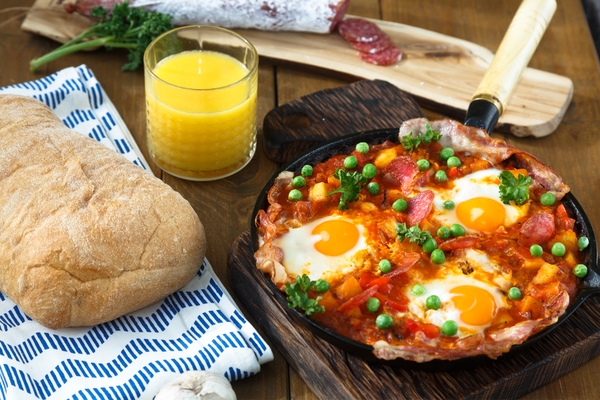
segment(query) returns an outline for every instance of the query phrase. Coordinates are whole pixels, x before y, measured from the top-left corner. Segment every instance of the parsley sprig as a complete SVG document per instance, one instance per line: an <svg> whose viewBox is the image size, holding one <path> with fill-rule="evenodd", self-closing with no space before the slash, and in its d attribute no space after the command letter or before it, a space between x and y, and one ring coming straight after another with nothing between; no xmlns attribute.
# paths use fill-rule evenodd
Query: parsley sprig
<svg viewBox="0 0 600 400"><path fill-rule="evenodd" d="M432 237L430 232L421 230L418 225L411 226L409 229L405 223L398 223L396 227L396 231L398 238L402 243L405 239L409 239L410 242L416 243L421 246L425 243L426 240Z"/></svg>
<svg viewBox="0 0 600 400"><path fill-rule="evenodd" d="M529 187L532 182L532 178L529 176L525 176L519 173L518 178L511 172L505 170L498 175L501 182L499 187L501 200L504 204L508 204L512 200L518 205L523 205L529 198Z"/></svg>
<svg viewBox="0 0 600 400"><path fill-rule="evenodd" d="M128 61L121 69L125 71L131 71L137 69L142 62L144 51L151 41L159 35L173 28L170 15L150 12L142 8L130 8L128 1L115 6L110 14L102 7L96 7L92 9L92 16L99 19L99 21L65 44L39 58L30 61L30 68L32 72L43 65L66 55L82 50L97 47L104 47L108 49L117 48L124 48L129 50Z"/></svg>
<svg viewBox="0 0 600 400"><path fill-rule="evenodd" d="M431 124L426 124L425 131L424 135L420 133L415 137L413 139L413 134L412 132L402 138L401 143L404 149L410 152L417 148L421 143L429 144L433 141L438 141L442 135L438 132L432 129Z"/></svg>
<svg viewBox="0 0 600 400"><path fill-rule="evenodd" d="M347 203L357 200L360 191L369 180L357 171L349 172L343 169L336 169L336 170L333 176L340 181L340 187L328 193L327 192L327 197L336 193L341 193L340 201L338 205L338 209L343 210L349 209Z"/></svg>
<svg viewBox="0 0 600 400"><path fill-rule="evenodd" d="M303 274L302 276L297 276L294 283L285 283L285 292L288 296L286 299L290 308L299 308L303 310L307 316L309 316L316 312L324 313L325 309L324 306L318 305L318 301L322 300L322 296L318 296L314 299L309 298L308 295L309 290L315 285L316 281L311 281L307 275Z"/></svg>

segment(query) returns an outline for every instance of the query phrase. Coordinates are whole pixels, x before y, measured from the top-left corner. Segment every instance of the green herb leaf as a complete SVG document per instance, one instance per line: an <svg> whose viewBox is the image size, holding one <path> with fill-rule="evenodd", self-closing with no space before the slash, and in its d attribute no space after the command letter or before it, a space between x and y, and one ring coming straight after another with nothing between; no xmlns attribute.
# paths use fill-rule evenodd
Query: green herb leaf
<svg viewBox="0 0 600 400"><path fill-rule="evenodd" d="M426 240L432 237L430 231L422 231L417 225L407 228L406 223L399 223L396 227L396 231L398 238L402 243L405 239L409 239L410 242L416 243L422 246Z"/></svg>
<svg viewBox="0 0 600 400"><path fill-rule="evenodd" d="M32 72L41 66L64 56L82 50L97 47L104 47L108 50L115 48L124 48L129 50L128 57L129 62L124 65L122 69L128 71L137 69L142 63L144 51L153 39L165 32L173 28L170 15L150 12L142 8L130 8L128 1L115 6L109 14L103 7L94 7L91 14L100 20L73 39L47 54L30 62L30 68Z"/></svg>
<svg viewBox="0 0 600 400"><path fill-rule="evenodd" d="M518 205L523 205L529 198L529 187L532 182L532 178L529 176L524 176L520 174L516 177L509 171L504 170L498 175L501 182L499 188L501 201L505 204L509 204L510 201L514 201Z"/></svg>
<svg viewBox="0 0 600 400"><path fill-rule="evenodd" d="M424 134L418 134L415 138L412 132L402 138L401 143L404 149L410 152L417 148L421 143L429 144L433 141L438 141L442 135L438 132L433 130L430 124L426 124L426 130Z"/></svg>
<svg viewBox="0 0 600 400"><path fill-rule="evenodd" d="M312 299L308 297L309 290L315 285L316 281L311 281L307 275L303 274L302 276L297 276L294 283L285 283L285 292L288 296L286 299L290 308L298 308L304 310L305 314L309 316L316 312L324 313L325 309L324 307L317 304L323 298L320 296L316 297L316 299Z"/></svg>
<svg viewBox="0 0 600 400"><path fill-rule="evenodd" d="M336 170L333 176L340 181L340 188L328 193L327 197L336 193L341 193L340 201L338 205L338 209L343 210L349 209L347 203L357 200L361 189L362 189L369 180L357 171L349 172L342 169L336 169Z"/></svg>

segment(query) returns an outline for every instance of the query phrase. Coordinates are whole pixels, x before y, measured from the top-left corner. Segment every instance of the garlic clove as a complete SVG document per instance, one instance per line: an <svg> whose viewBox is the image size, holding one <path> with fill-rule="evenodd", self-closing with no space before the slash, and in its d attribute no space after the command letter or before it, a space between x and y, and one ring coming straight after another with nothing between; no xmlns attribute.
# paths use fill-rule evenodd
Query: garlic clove
<svg viewBox="0 0 600 400"><path fill-rule="evenodd" d="M187 371L161 388L153 400L236 400L236 395L231 386L230 382L222 375L214 372L206 371Z"/></svg>

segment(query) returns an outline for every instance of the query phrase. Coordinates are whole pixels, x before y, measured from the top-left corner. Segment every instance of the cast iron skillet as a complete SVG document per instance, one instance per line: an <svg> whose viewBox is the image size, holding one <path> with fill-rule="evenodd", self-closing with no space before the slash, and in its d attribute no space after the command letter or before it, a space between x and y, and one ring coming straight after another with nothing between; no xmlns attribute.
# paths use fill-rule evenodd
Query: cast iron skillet
<svg viewBox="0 0 600 400"><path fill-rule="evenodd" d="M587 236L590 241L589 246L581 253L582 261L588 268L588 274L581 282L574 300L556 323L547 327L533 336L523 343L512 347L510 351L502 356L512 355L519 352L542 339L559 326L589 297L600 292L600 271L598 255L598 245L590 222L583 209L572 194L568 193L562 200L570 216L576 220L575 231L578 237ZM256 202L251 221L251 237L253 245L253 252L258 250L258 232L254 222L259 211L268 208L267 194L279 174L283 171L292 171L297 176L305 164L315 165L328 159L337 154L347 154L354 150L357 143L364 141L370 144L381 143L386 140L398 143L398 128L390 128L360 132L326 142L300 156L277 171L261 191ZM314 334L348 353L358 356L370 362L375 362L404 368L423 369L433 371L442 371L459 368L470 368L484 365L493 360L484 355L468 357L456 360L434 360L423 363L419 363L403 359L383 360L376 358L372 353L373 347L341 335L317 323L295 309L287 309L294 319L306 325ZM280 292L267 275L262 276L278 301L287 306L284 293Z"/></svg>

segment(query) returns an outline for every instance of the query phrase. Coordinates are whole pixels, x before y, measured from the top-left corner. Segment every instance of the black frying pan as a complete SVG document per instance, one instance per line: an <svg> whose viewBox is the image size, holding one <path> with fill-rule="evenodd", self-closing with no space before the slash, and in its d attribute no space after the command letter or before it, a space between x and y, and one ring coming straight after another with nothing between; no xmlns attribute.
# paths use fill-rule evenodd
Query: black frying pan
<svg viewBox="0 0 600 400"><path fill-rule="evenodd" d="M465 124L491 132L503 111L522 72L528 63L556 8L556 2L552 0L524 0L508 30L493 61L478 88L468 109ZM558 327L589 297L600 292L600 272L597 242L590 222L581 206L572 194L568 193L562 200L570 216L576 219L575 230L578 236L587 236L591 243L582 254L583 262L588 268L588 274L581 282L574 301L556 323L545 328L522 344L513 346L504 357L517 353L537 342ZM267 194L278 175L283 171L291 171L297 175L305 164L313 165L324 161L337 154L346 154L352 151L358 142L380 143L386 140L398 143L398 128L389 128L361 132L325 142L295 159L277 171L265 186L259 195L251 219L251 237L255 252L258 248L258 233L254 223L258 211L268 207ZM387 361L375 358L372 346L349 339L320 325L296 310L288 309L295 319L304 323L319 337L344 350L368 361L388 364L405 368L418 368L436 371L457 368L475 367L493 361L486 356L469 357L453 361L437 360L421 363L400 359ZM273 289L278 301L287 304L285 297L265 274L264 278Z"/></svg>

